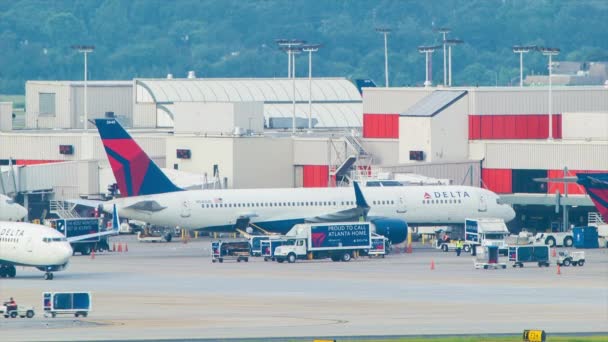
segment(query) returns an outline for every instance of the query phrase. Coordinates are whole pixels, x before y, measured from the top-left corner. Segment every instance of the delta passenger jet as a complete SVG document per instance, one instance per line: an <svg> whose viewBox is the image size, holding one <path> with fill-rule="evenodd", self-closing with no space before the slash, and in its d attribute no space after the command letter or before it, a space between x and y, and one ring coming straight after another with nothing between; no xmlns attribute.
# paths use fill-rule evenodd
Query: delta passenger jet
<svg viewBox="0 0 608 342"><path fill-rule="evenodd" d="M395 244L404 241L407 235L407 225L449 225L462 224L467 217L484 217L501 218L508 221L515 217L514 209L502 202L496 194L485 189L466 186L419 186L385 187L351 188L314 188L183 190L173 184L115 119L96 119L95 121L122 197L104 204L104 211L108 211L115 203L121 216L163 226L178 226L188 229L204 229L216 231L232 231L236 228L245 228L250 225L272 232L285 233L296 224L307 222L334 222L358 219L362 216L376 225L377 233L386 236Z"/></svg>
<svg viewBox="0 0 608 342"><path fill-rule="evenodd" d="M53 271L60 271L66 268L73 253L70 243L99 236L114 235L118 234L119 224L119 219L115 209L112 224L112 230L67 238L60 232L55 229L46 226L21 222L0 222L0 278L12 278L16 276L16 266L23 266L34 267L45 272L44 279L53 280Z"/></svg>

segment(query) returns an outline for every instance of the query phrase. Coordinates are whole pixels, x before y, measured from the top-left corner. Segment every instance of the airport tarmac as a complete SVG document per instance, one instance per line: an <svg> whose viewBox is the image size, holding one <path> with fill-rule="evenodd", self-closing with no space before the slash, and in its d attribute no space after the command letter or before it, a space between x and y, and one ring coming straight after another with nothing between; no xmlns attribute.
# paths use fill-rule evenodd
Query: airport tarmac
<svg viewBox="0 0 608 342"><path fill-rule="evenodd" d="M17 267L17 279L0 279L0 300L12 296L21 304L36 306L36 317L32 319L0 319L0 338L5 341L53 340L102 340L322 336L521 333L525 329L543 329L549 333L568 332L608 332L608 249L585 250L587 262L584 267L562 267L560 276L555 265L542 268L528 264L522 269L490 270L474 269L471 255L457 256L416 244L412 254L394 254L382 259L361 258L350 262L308 261L293 264L265 262L260 258L253 258L248 262L210 263L210 239L201 239L184 244L180 242L149 244L138 243L133 236L113 238L128 243L129 251L125 253L102 253L92 257L74 256L67 271L56 273L53 281L42 280L43 273L34 269ZM93 298L93 308L88 318L44 318L41 313L43 291L91 291ZM431 260L436 268L431 270Z"/></svg>

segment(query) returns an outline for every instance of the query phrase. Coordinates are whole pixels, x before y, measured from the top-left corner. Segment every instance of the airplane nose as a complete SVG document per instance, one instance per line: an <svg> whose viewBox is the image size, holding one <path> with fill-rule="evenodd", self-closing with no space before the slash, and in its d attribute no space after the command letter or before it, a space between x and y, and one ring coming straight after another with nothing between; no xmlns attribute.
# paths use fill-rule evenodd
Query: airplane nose
<svg viewBox="0 0 608 342"><path fill-rule="evenodd" d="M513 220L516 216L516 214L514 210L511 206L507 206L507 221L509 221Z"/></svg>
<svg viewBox="0 0 608 342"><path fill-rule="evenodd" d="M69 259L73 254L73 250L70 244L68 243L66 243L62 251L62 258L63 262L67 262Z"/></svg>
<svg viewBox="0 0 608 342"><path fill-rule="evenodd" d="M23 208L25 207L20 207L18 211L19 213L19 218L18 218L19 220L24 218L27 214L27 209Z"/></svg>

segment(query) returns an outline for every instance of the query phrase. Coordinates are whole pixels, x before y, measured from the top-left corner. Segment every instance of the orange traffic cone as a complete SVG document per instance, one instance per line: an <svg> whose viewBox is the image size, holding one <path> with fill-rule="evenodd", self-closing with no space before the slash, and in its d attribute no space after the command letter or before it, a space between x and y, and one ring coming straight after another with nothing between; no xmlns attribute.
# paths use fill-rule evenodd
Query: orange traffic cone
<svg viewBox="0 0 608 342"><path fill-rule="evenodd" d="M126 242L125 245L124 252L128 252L128 245Z"/></svg>
<svg viewBox="0 0 608 342"><path fill-rule="evenodd" d="M122 244L119 242L117 251L120 252L122 252Z"/></svg>
<svg viewBox="0 0 608 342"><path fill-rule="evenodd" d="M407 251L405 252L409 253L412 253L412 247L411 243L407 245Z"/></svg>
<svg viewBox="0 0 608 342"><path fill-rule="evenodd" d="M556 249L554 246L552 249L552 257L556 257Z"/></svg>
<svg viewBox="0 0 608 342"><path fill-rule="evenodd" d="M561 275L561 269L560 265L557 265L557 275Z"/></svg>
<svg viewBox="0 0 608 342"><path fill-rule="evenodd" d="M435 269L435 264L433 258L431 261L430 269L433 270Z"/></svg>
<svg viewBox="0 0 608 342"><path fill-rule="evenodd" d="M112 252L115 252L116 250L116 245L117 244L113 243L112 248Z"/></svg>
<svg viewBox="0 0 608 342"><path fill-rule="evenodd" d="M91 254L91 259L95 259L95 251L96 250L92 249Z"/></svg>

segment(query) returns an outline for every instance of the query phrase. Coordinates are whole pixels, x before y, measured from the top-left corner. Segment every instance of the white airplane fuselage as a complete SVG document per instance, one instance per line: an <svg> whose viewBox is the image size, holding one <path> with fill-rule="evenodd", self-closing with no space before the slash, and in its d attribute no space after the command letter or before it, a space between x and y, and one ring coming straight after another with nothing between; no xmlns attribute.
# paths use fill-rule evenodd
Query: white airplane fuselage
<svg viewBox="0 0 608 342"><path fill-rule="evenodd" d="M34 224L19 222L0 222L0 264L5 265L43 267L63 267L68 263L69 259L72 255L72 249L65 236L56 230L48 227Z"/></svg>
<svg viewBox="0 0 608 342"><path fill-rule="evenodd" d="M163 226L178 226L188 229L201 229L234 225L239 217L249 217L251 223L276 222L285 222L287 227L291 221L330 214L355 207L355 195L352 187L348 188L299 188L265 189L200 190L184 191L115 199L104 205L104 210L109 211L112 204L116 204L120 216ZM464 186L404 186L400 187L372 187L362 188L364 197L370 207L368 216L383 217L405 220L409 225L463 224L465 219L469 217L481 218L485 217L502 218L507 222L516 216L511 207L501 203L498 196L493 192L480 188ZM134 205L145 201L154 204L144 208Z"/></svg>
<svg viewBox="0 0 608 342"><path fill-rule="evenodd" d="M24 218L27 214L27 210L23 207L15 202L10 198L0 194L0 221L18 221Z"/></svg>

